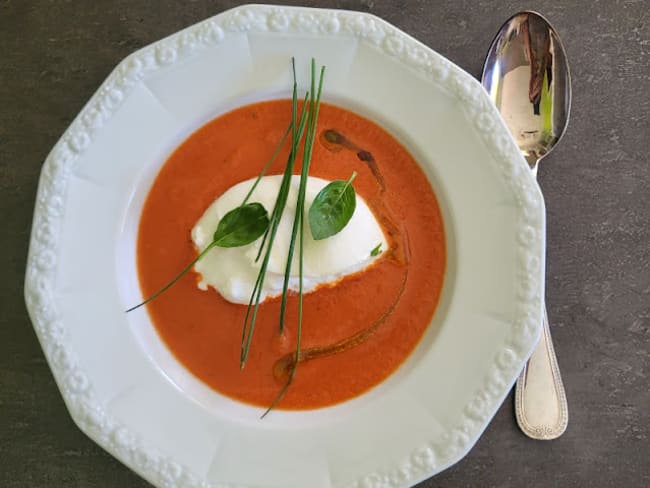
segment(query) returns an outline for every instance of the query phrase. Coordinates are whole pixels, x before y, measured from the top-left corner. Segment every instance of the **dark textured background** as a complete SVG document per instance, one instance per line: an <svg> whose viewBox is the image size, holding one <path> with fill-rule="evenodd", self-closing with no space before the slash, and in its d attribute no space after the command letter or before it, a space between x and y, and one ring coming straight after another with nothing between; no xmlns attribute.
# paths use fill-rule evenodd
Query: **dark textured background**
<svg viewBox="0 0 650 488"><path fill-rule="evenodd" d="M519 432L514 421L512 398L508 398L474 449L460 463L420 486L425 487L650 487L650 368L650 201L649 180L650 3L646 1L425 1L354 0L326 2L304 0L290 3L371 11L416 37L478 77L486 49L501 23L513 12L529 7L545 14L562 34L572 69L574 98L570 126L560 146L544 161L539 176L548 207L548 268L547 301L553 334L570 406L570 426L563 437L551 442L530 441ZM0 0L0 207L2 242L0 261L0 487L143 487L147 484L84 436L70 419L47 366L24 308L22 285L37 180L42 163L55 142L114 66L129 53L195 22L241 3L233 1L36 1Z"/></svg>

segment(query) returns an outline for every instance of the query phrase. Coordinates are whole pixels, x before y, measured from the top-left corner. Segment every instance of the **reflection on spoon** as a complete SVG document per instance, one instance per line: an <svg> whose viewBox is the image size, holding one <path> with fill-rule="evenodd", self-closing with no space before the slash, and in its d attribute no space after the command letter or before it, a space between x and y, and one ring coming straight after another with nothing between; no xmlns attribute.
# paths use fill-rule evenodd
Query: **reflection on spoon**
<svg viewBox="0 0 650 488"><path fill-rule="evenodd" d="M545 25L540 26L534 21L538 18L528 18L521 25L521 32L523 39L525 52L530 63L529 100L533 107L534 115L540 115L540 104L545 79L548 86L552 85L552 63L553 59L550 49L551 45L549 32Z"/></svg>

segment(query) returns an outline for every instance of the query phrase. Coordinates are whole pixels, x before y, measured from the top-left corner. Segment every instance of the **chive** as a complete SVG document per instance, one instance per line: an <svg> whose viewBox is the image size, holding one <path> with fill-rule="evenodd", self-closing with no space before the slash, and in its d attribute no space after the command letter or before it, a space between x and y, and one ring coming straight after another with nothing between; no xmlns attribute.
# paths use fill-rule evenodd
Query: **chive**
<svg viewBox="0 0 650 488"><path fill-rule="evenodd" d="M308 131L305 140L305 145L303 155L303 163L298 197L295 216L292 229L292 233L285 270L280 315L280 334L284 331L285 318L286 314L286 306L288 294L288 285L295 247L296 236L302 215L299 216L299 207L304 205L304 197L306 189L307 178L311 160L311 149L313 145L317 115L314 111L315 77L315 62L312 57L311 72L311 93ZM321 76L321 85L319 91L322 86L322 73ZM299 264L302 266L302 259Z"/></svg>
<svg viewBox="0 0 650 488"><path fill-rule="evenodd" d="M280 152L280 151L291 131L291 138L292 144L296 139L296 109L297 97L295 95L292 101L292 108L291 121L281 140L270 159L266 164L253 184L242 204L245 205L264 175L265 175L271 165ZM293 88L294 94L297 92L298 88L296 81L296 59L291 57L291 65L293 72Z"/></svg>
<svg viewBox="0 0 650 488"><path fill-rule="evenodd" d="M287 128L280 142L276 148L270 159L263 168L252 186L242 202L241 206L245 205L258 185L262 178L266 173L271 165L277 157L283 146L289 134L292 131L293 121Z"/></svg>
<svg viewBox="0 0 650 488"><path fill-rule="evenodd" d="M153 300L159 296L167 290L173 285L186 273L191 269L194 264L195 264L208 253L211 249L217 245L216 242L213 241L194 259L177 275L168 283L162 288L142 302L126 310L125 313L128 313L137 309Z"/></svg>
<svg viewBox="0 0 650 488"><path fill-rule="evenodd" d="M302 109L300 122L296 125L297 103L297 85L294 62L293 76L294 80L292 102L292 126L297 129L291 131L296 136L292 143L292 149L286 166L281 185L272 214L269 227L264 237L256 260L260 258L264 246L268 238L268 243L246 313L242 335L240 362L240 368L244 368L250 349L260 302L261 294L270 256L277 231L287 202L291 179L297 155L299 141L304 130L307 95Z"/></svg>
<svg viewBox="0 0 650 488"><path fill-rule="evenodd" d="M302 137L306 122L305 113L305 109L307 105L308 94L307 94L304 101L301 113L298 132L297 136L299 141ZM257 255L255 259L255 262L259 261L266 243L270 229L269 227L264 235ZM290 178L283 177L278 195L280 195L284 192L288 192L288 186L290 183ZM278 219L282 216L278 213L279 208L276 204L272 212L271 220ZM294 157L293 158L297 157L297 148L295 148L292 141L292 149L289 158ZM290 176L293 170L293 166L291 166ZM287 168L285 168L285 177L287 173Z"/></svg>
<svg viewBox="0 0 650 488"><path fill-rule="evenodd" d="M275 399L260 418L264 418L282 399L288 390L295 376L299 360L302 334L303 304L303 275L304 239L304 212L306 187L315 138L325 67L321 67L318 94L314 101L315 83L315 62L312 58L311 71L311 79L310 124L305 141L300 184L290 248L290 255L295 244L296 234L299 229L299 281L298 314L295 359L289 378ZM290 259L285 272L285 288L288 281L287 277L290 270ZM285 307L286 296L283 292L283 307Z"/></svg>

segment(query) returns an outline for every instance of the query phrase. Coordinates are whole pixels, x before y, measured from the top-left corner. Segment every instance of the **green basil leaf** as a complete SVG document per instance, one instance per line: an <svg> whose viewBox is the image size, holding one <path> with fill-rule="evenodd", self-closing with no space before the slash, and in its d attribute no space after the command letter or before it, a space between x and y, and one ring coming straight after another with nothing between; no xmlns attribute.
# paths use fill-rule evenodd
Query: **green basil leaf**
<svg viewBox="0 0 650 488"><path fill-rule="evenodd" d="M351 183L356 176L355 172L351 177L348 181L340 180L333 181L323 188L318 194L314 200L309 210L309 221L312 237L316 240L321 240L333 236L342 230L350 220L356 208L356 196Z"/></svg>
<svg viewBox="0 0 650 488"><path fill-rule="evenodd" d="M376 247L371 250L370 255L371 257L375 257L379 255L382 251L381 249L382 245L382 243L379 243Z"/></svg>
<svg viewBox="0 0 650 488"><path fill-rule="evenodd" d="M259 203L255 202L240 206L228 212L220 221L213 237L214 244L218 246L227 248L243 246L251 243L258 239L266 230L269 225L269 218L266 209Z"/></svg>

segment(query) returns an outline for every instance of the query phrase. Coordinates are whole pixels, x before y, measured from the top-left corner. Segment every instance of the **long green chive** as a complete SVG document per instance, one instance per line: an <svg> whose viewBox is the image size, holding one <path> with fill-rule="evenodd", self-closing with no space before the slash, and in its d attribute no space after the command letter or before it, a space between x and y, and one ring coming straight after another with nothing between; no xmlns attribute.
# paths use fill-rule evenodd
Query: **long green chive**
<svg viewBox="0 0 650 488"><path fill-rule="evenodd" d="M256 321L264 279L266 275L269 260L275 238L288 197L289 187L297 152L292 152L289 159L274 208L267 233L264 237L258 253L258 259L265 244L266 239L268 236L268 243L263 261L249 302L242 332L242 349L240 361L240 367L243 368L249 352L254 328ZM301 129L297 133L301 138L304 127L304 123L305 117L303 112L303 119L300 125Z"/></svg>
<svg viewBox="0 0 650 488"><path fill-rule="evenodd" d="M162 288L142 302L126 310L125 313L128 313L137 309L145 305L159 296L166 291L173 285L186 273L202 258L212 249L216 247L216 243L212 242L194 259L177 275L167 284Z"/></svg>
<svg viewBox="0 0 650 488"><path fill-rule="evenodd" d="M295 247L296 236L302 215L299 215L299 207L303 203L306 184L306 178L309 170L311 154L306 154L313 142L315 127L315 107L314 103L315 89L315 62L312 58L311 69L311 96L310 101L309 124L305 141L305 145L303 155L303 163L296 212L293 223L292 232L284 276L283 289L281 302L280 319L279 323L280 333L284 331L285 318L286 314L286 306L288 295L288 286ZM303 265L301 260L300 265Z"/></svg>
<svg viewBox="0 0 650 488"><path fill-rule="evenodd" d="M298 125L298 131L296 136L298 141L302 138L307 120L305 117L305 111L307 106L308 94L306 94ZM278 195L278 197L288 191L288 188L290 184L290 179L293 169L293 164L291 167L291 171L288 172L289 166L286 166ZM268 228L264 235L256 257L255 262L259 261L265 246L270 231L270 227ZM281 207L276 204L272 212L271 221L281 218L281 213L278 213L280 208ZM298 150L297 147L297 143L292 142L292 147L289 158L296 158Z"/></svg>
<svg viewBox="0 0 650 488"><path fill-rule="evenodd" d="M292 121L285 132L280 142L269 160L265 165L256 179L254 183L245 197L241 205L241 206L245 205L248 201L264 175L265 175L271 165L277 157L281 150L288 136L292 132L293 126L293 121Z"/></svg>
<svg viewBox="0 0 650 488"><path fill-rule="evenodd" d="M292 59L293 73L294 78L292 104L292 134L294 138L292 142L292 149L285 170L276 202L271 217L269 227L263 238L256 260L260 257L265 244L268 240L263 261L249 302L242 332L242 340L240 362L240 368L243 368L248 357L260 302L261 294L274 241L288 197L293 169L297 155L299 142L305 126L305 116L307 96L305 98L300 122L296 123L297 109L297 84L295 70L295 60Z"/></svg>
<svg viewBox="0 0 650 488"><path fill-rule="evenodd" d="M298 317L295 358L291 372L287 381L278 395L260 418L264 418L278 403L285 395L295 376L300 355L302 331L303 305L303 290L304 216L305 198L306 188L316 131L325 67L321 68L318 93L314 101L315 83L315 62L312 58L311 71L311 93L309 126L305 142L300 184L295 215L288 261L285 273L285 289L288 282L287 276L290 271L290 265L297 232L299 231L299 282ZM283 311L286 303L286 293L283 293Z"/></svg>

